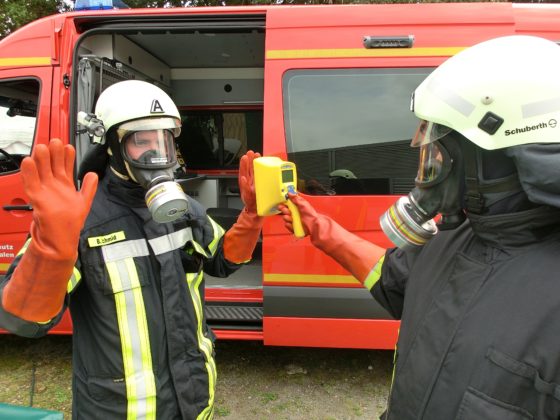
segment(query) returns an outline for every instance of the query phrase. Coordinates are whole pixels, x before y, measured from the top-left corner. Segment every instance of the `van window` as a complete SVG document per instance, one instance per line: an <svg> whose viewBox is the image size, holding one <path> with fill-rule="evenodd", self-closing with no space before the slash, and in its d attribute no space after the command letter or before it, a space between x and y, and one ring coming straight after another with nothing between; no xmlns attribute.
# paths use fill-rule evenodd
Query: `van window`
<svg viewBox="0 0 560 420"><path fill-rule="evenodd" d="M413 188L417 165L417 150L410 147L410 142L419 121L410 110L411 94L433 69L429 68L405 69L346 69L292 70L285 73L283 79L283 95L285 124L288 158L297 165L299 191L316 195L406 194Z"/></svg>
<svg viewBox="0 0 560 420"><path fill-rule="evenodd" d="M186 169L234 169L238 168L240 158L249 150L262 153L262 110L236 111L181 111L182 123L181 133L177 140L177 145L186 165Z"/></svg>
<svg viewBox="0 0 560 420"><path fill-rule="evenodd" d="M36 79L18 79L12 80L0 81L0 176L18 170L21 160L30 154L34 136L40 85Z"/></svg>

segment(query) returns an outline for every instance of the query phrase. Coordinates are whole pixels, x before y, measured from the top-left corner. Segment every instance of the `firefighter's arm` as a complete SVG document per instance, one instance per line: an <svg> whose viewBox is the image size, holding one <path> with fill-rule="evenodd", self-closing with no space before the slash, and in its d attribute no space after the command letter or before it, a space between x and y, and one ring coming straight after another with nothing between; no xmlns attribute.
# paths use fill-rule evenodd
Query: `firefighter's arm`
<svg viewBox="0 0 560 420"><path fill-rule="evenodd" d="M28 196L33 209L33 219L30 230L31 240L9 281L2 289L2 306L5 311L23 320L35 322L48 322L60 313L66 293L68 282L72 276L78 252L79 235L91 206L97 185L97 175L89 173L84 178L81 190L76 190L73 174L75 151L71 145L64 146L60 140L55 139L50 142L49 146L41 145L36 146L31 157L26 157L21 163L21 173L25 191Z"/></svg>
<svg viewBox="0 0 560 420"><path fill-rule="evenodd" d="M16 335L31 338L37 338L46 335L50 329L58 323L62 317L66 305L64 305L59 314L50 320L48 321L38 323L24 320L6 311L0 303L0 327ZM2 301L3 289L10 281L13 274L30 242L30 238L18 253L9 268L4 278L0 283L0 302Z"/></svg>
<svg viewBox="0 0 560 420"><path fill-rule="evenodd" d="M236 222L225 234L223 242L224 256L228 261L239 264L249 261L251 257L260 235L264 218L257 215L256 206L256 200L253 171L253 159L260 157L260 154L249 151L240 159L239 180L240 193L244 206Z"/></svg>
<svg viewBox="0 0 560 420"><path fill-rule="evenodd" d="M289 199L298 207L305 234L310 236L312 244L335 260L348 271L366 287L370 290L379 278L379 271L382 264L382 259L386 252L385 248L381 247L361 238L345 229L327 216L317 212L308 201L299 195L289 193ZM279 208L287 229L293 232L292 219L291 213L288 207L280 204Z"/></svg>

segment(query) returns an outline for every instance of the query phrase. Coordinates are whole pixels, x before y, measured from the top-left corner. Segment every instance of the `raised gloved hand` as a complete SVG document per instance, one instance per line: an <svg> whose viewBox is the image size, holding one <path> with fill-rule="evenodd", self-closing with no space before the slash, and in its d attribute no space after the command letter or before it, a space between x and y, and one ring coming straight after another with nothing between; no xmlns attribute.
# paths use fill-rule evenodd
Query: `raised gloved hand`
<svg viewBox="0 0 560 420"><path fill-rule="evenodd" d="M361 238L345 229L330 218L317 212L308 201L299 195L289 194L289 198L298 208L305 233L310 236L311 242L318 248L334 259L357 279L364 283L380 258L384 255L385 249ZM288 231L293 232L293 218L287 205L278 205Z"/></svg>
<svg viewBox="0 0 560 420"><path fill-rule="evenodd" d="M21 165L21 173L25 192L28 196L33 209L33 219L30 230L31 241L4 290L2 296L2 304L5 310L25 320L39 322L45 322L56 316L61 309L69 280L77 257L80 232L90 209L97 186L97 175L93 173L86 174L80 192L75 189L73 172L75 156L75 150L71 145L64 146L60 140L53 138L48 147L44 145L35 146L32 156L24 159Z"/></svg>
<svg viewBox="0 0 560 420"><path fill-rule="evenodd" d="M236 263L241 263L249 261L259 238L263 223L264 218L257 215L253 168L253 160L261 156L260 154L249 150L240 160L239 177L239 183L240 193L244 206L235 224L226 232L223 243L224 251L224 255L228 261Z"/></svg>
<svg viewBox="0 0 560 420"><path fill-rule="evenodd" d="M256 195L254 181L254 174L253 163L254 159L259 158L260 154L249 150L240 160L239 178L238 183L239 181L240 194L246 210L250 213L257 214L256 201Z"/></svg>

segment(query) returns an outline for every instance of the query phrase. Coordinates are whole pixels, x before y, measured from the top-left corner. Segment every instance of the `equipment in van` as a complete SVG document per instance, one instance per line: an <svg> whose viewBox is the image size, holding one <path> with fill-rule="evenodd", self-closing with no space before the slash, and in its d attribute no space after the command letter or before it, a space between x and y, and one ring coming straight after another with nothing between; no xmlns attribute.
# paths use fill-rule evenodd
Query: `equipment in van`
<svg viewBox="0 0 560 420"><path fill-rule="evenodd" d="M105 133L105 128L103 122L97 118L94 114L84 112L83 111L78 112L77 121L80 125L84 126L89 135L93 137L93 136L101 138Z"/></svg>
<svg viewBox="0 0 560 420"><path fill-rule="evenodd" d="M277 157L261 157L253 160L254 168L254 181L256 193L257 205L257 214L260 216L268 216L280 213L277 207L280 204L286 204L290 210L293 218L294 235L299 238L303 238L305 235L301 221L299 211L295 205L288 199L288 192L295 194L297 193L296 188L297 176L295 163L284 161Z"/></svg>

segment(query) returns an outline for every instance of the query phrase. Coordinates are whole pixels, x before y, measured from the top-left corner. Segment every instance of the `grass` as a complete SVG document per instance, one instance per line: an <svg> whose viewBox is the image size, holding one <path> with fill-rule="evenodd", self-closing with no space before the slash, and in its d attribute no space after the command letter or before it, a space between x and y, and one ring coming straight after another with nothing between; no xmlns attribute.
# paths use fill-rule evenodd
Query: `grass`
<svg viewBox="0 0 560 420"><path fill-rule="evenodd" d="M268 347L259 342L219 341L217 345L217 362L219 377L216 392L215 418L254 420L266 419L283 420L298 420L303 418L311 420L352 420L377 418L384 408L392 371L392 352L342 349L319 349ZM0 402L24 407L28 406L61 412L70 420L72 411L71 378L72 370L71 337L51 336L35 340L0 334ZM294 374L294 366L301 368Z"/></svg>

